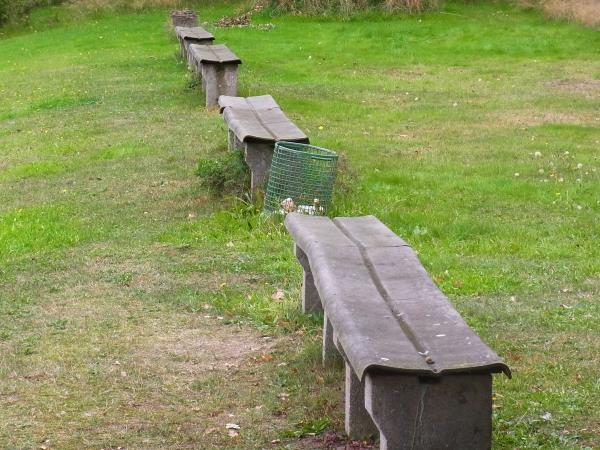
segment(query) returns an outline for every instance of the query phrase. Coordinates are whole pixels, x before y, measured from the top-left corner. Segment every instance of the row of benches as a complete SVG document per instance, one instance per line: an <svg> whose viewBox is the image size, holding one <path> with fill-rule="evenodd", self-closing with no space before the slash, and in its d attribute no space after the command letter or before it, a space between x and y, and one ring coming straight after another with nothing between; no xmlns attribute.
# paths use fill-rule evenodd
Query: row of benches
<svg viewBox="0 0 600 450"><path fill-rule="evenodd" d="M345 366L345 429L350 438L361 438L379 433L381 450L491 449L492 373L503 372L510 377L510 369L469 327L431 280L411 247L373 216L333 219L290 213L284 222L295 243L295 253L304 271L302 301L304 313L323 313L323 364L343 359ZM182 54L203 80L203 89L214 98L209 84L217 84L219 109L228 127L229 148L242 151L251 170L253 190L263 184L270 166L275 141L284 140L309 143L308 137L290 121L270 95L243 98L221 90L234 84L220 83L219 75L225 78L227 60L234 58L224 46L207 51L208 44L196 44L191 39L215 39L203 30L187 26L176 30L182 46ZM222 65L223 69L206 69L211 65Z"/></svg>
<svg viewBox="0 0 600 450"><path fill-rule="evenodd" d="M202 90L205 96L206 107L219 106L219 110L228 126L229 148L242 151L251 173L251 189L255 190L264 186L271 163L275 141L284 141L309 143L308 137L283 112L271 95L248 97L237 97L237 70L241 60L224 45L213 45L214 36L198 25L196 16L190 12L174 12L172 16L175 32L180 44L181 57L187 62L189 69L194 71L201 82Z"/></svg>

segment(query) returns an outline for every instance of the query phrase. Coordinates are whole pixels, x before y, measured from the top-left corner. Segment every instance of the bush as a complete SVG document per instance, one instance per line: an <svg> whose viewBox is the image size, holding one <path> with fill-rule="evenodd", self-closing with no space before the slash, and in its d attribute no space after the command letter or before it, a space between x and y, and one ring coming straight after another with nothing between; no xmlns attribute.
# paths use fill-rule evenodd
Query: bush
<svg viewBox="0 0 600 450"><path fill-rule="evenodd" d="M214 195L221 195L228 193L239 195L246 191L249 184L249 172L241 151L227 151L217 158L200 160L198 164L197 173L201 180L201 183L210 190Z"/></svg>
<svg viewBox="0 0 600 450"><path fill-rule="evenodd" d="M11 20L21 19L33 9L37 7L50 6L59 4L64 2L66 0L0 0L0 26Z"/></svg>

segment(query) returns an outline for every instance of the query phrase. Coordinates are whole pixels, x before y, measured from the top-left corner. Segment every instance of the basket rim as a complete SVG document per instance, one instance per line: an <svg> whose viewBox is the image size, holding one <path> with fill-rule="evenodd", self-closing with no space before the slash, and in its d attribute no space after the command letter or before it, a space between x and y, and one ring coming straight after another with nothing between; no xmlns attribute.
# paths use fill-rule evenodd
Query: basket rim
<svg viewBox="0 0 600 450"><path fill-rule="evenodd" d="M310 153L309 149L315 149L320 151L324 153L317 156L325 157L329 157L333 159L338 159L338 154L331 150L310 144L296 142L290 141L281 140L275 142L275 146L277 147L281 145L287 150L300 153Z"/></svg>

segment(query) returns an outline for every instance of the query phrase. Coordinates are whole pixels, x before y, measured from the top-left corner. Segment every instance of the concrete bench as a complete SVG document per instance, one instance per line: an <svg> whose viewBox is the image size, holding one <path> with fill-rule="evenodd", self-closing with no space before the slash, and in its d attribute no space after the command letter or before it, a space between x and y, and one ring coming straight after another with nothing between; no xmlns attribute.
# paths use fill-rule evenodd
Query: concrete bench
<svg viewBox="0 0 600 450"><path fill-rule="evenodd" d="M241 60L224 45L206 45L190 44L189 49L194 65L196 71L202 83L202 90L205 95L205 102L207 107L217 106L219 95L232 96L237 96L237 70Z"/></svg>
<svg viewBox="0 0 600 450"><path fill-rule="evenodd" d="M180 50L182 59L186 60L190 69L193 69L193 62L189 50L189 45L193 44L210 45L214 40L214 36L201 27L186 27L178 26L174 29L180 45Z"/></svg>
<svg viewBox="0 0 600 450"><path fill-rule="evenodd" d="M195 12L191 10L175 10L171 12L171 18L173 27L181 26L182 27L194 27L198 26L198 20L197 16Z"/></svg>
<svg viewBox="0 0 600 450"><path fill-rule="evenodd" d="M418 449L491 449L492 373L503 372L510 377L510 369L468 326L430 279L413 250L400 238L373 216L334 219L290 213L284 222L295 242L296 255L304 270L303 295L304 312L324 311L323 357L325 364L341 354L346 367L345 396L345 428L350 437L359 438L379 432L381 450Z"/></svg>
<svg viewBox="0 0 600 450"><path fill-rule="evenodd" d="M244 151L245 160L251 170L251 189L255 189L263 186L270 168L273 155L275 142L282 140L305 143L309 142L308 138L282 111L271 95L251 97L241 97L221 96L218 101L221 112L229 130L229 149L238 149Z"/></svg>

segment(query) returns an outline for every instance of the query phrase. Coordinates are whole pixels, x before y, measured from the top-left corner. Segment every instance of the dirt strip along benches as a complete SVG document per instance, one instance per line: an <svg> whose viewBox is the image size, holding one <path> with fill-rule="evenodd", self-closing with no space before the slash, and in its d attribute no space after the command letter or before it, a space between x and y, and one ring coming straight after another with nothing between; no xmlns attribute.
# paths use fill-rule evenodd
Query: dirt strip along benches
<svg viewBox="0 0 600 450"><path fill-rule="evenodd" d="M222 115L228 127L230 149L238 149L244 151L245 160L251 170L251 188L253 189L263 186L269 171L273 155L275 142L282 140L296 142L309 143L309 139L283 112L272 96L268 95L243 98L241 97L221 96L218 101Z"/></svg>
<svg viewBox="0 0 600 450"><path fill-rule="evenodd" d="M189 27L175 26L175 32L180 45L180 49L181 57L187 62L190 69L194 67L189 50L189 44L211 45L214 40L214 36L199 26L193 27Z"/></svg>
<svg viewBox="0 0 600 450"><path fill-rule="evenodd" d="M241 64L241 60L223 44L215 45L206 45L190 44L189 49L194 65L195 70L201 82L203 92L205 96L205 101L206 107L218 106L218 99L220 95L233 96L237 96L237 75L238 65Z"/></svg>
<svg viewBox="0 0 600 450"><path fill-rule="evenodd" d="M510 369L478 336L466 323L428 276L411 247L373 216L332 219L293 213L286 217L285 224L295 242L295 253L304 270L303 291L303 308L305 312L320 311L324 313L323 359L326 364L341 356L345 362L345 428L351 438L360 438L379 432L381 450L420 449L491 449L492 421L492 373L503 372L510 377Z"/></svg>

